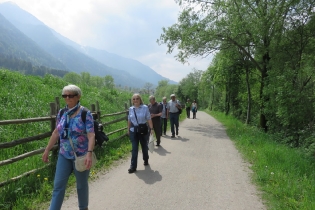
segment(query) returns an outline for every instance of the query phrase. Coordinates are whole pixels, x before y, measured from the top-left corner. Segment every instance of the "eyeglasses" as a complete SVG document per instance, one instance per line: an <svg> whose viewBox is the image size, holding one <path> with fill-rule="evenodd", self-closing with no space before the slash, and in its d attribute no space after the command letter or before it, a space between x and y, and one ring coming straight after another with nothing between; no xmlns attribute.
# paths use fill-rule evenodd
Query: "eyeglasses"
<svg viewBox="0 0 315 210"><path fill-rule="evenodd" d="M141 98L133 98L133 100L139 100Z"/></svg>
<svg viewBox="0 0 315 210"><path fill-rule="evenodd" d="M68 98L66 97L71 98L75 98L73 97L77 96L77 94L73 95L62 95L63 98Z"/></svg>

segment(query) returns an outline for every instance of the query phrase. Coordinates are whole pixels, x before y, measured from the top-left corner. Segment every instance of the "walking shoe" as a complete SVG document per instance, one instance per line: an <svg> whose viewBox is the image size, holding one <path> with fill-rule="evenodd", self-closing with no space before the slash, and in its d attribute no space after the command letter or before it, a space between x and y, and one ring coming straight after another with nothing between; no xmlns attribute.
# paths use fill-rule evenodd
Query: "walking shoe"
<svg viewBox="0 0 315 210"><path fill-rule="evenodd" d="M173 136L172 134L171 138L175 138L174 134Z"/></svg>
<svg viewBox="0 0 315 210"><path fill-rule="evenodd" d="M137 170L134 168L129 168L128 171L128 173L133 173Z"/></svg>
<svg viewBox="0 0 315 210"><path fill-rule="evenodd" d="M166 135L165 131L164 134L165 135Z"/></svg>
<svg viewBox="0 0 315 210"><path fill-rule="evenodd" d="M144 161L144 165L146 166L149 165L148 161Z"/></svg>
<svg viewBox="0 0 315 210"><path fill-rule="evenodd" d="M176 135L178 136L178 131L176 131Z"/></svg>

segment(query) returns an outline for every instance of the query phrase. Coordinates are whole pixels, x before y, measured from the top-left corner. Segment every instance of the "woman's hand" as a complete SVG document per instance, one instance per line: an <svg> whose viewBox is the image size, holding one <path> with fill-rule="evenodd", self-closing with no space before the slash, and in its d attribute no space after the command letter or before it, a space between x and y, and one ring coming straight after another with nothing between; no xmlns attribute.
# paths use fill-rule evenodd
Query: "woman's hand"
<svg viewBox="0 0 315 210"><path fill-rule="evenodd" d="M49 157L48 159L49 155L49 151L45 150L42 156L42 158L43 162L48 163L49 161Z"/></svg>
<svg viewBox="0 0 315 210"><path fill-rule="evenodd" d="M86 156L85 163L86 169L89 170L91 168L92 164L92 152L88 152Z"/></svg>

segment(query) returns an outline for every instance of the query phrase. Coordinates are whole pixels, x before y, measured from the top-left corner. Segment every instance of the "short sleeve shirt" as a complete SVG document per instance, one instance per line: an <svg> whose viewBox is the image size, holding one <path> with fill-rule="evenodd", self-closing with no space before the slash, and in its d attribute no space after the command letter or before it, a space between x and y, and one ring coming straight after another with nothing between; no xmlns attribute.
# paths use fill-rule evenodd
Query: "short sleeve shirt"
<svg viewBox="0 0 315 210"><path fill-rule="evenodd" d="M180 102L177 100L174 101L170 100L167 104L167 108L168 108L170 113L177 113L179 111L177 107L176 108L176 104L179 104L180 106Z"/></svg>
<svg viewBox="0 0 315 210"><path fill-rule="evenodd" d="M72 118L71 117L69 123L69 127L70 131L69 134L72 140L75 151L77 156L81 156L86 154L88 149L88 142L87 133L94 133L94 124L93 117L90 111L87 112L86 118L86 122L84 123L81 117L82 111L84 107L81 107L79 112L77 115ZM72 148L69 139L64 139L63 140L62 135L64 131L64 123L66 119L66 115L62 115L60 118L60 111L59 111L57 119L57 127L56 127L60 137L60 149L59 153L68 159L73 159L75 158L73 149Z"/></svg>
<svg viewBox="0 0 315 210"><path fill-rule="evenodd" d="M152 104L154 105L150 104L148 106L150 114L157 114L162 113L163 109L163 106L160 104L156 102L157 103ZM159 117L155 117L151 119L158 118L159 118Z"/></svg>

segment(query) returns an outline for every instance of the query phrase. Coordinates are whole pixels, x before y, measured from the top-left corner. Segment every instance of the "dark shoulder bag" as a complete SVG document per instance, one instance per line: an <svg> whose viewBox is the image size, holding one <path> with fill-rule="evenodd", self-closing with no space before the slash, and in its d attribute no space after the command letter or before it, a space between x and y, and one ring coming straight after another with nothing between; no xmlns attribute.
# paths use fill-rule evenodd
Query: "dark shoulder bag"
<svg viewBox="0 0 315 210"><path fill-rule="evenodd" d="M148 127L146 123L142 124L139 124L138 122L136 113L134 108L133 108L136 119L138 126L133 127L135 128L135 132L138 134L142 135L146 135L148 132Z"/></svg>

